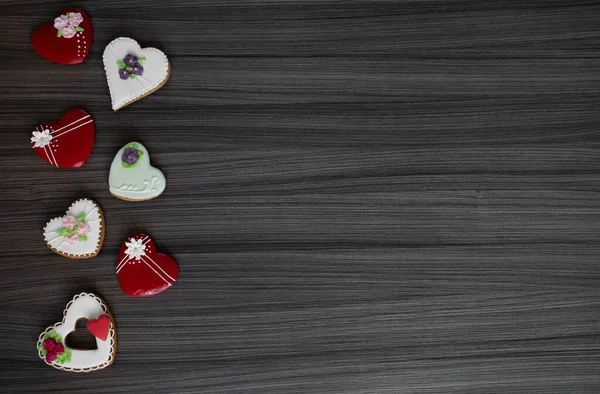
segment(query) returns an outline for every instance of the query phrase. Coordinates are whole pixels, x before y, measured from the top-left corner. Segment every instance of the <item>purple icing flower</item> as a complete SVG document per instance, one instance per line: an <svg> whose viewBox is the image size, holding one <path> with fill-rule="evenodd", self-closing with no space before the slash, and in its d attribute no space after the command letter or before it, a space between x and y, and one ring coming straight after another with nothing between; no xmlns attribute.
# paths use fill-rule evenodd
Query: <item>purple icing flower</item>
<svg viewBox="0 0 600 394"><path fill-rule="evenodd" d="M122 80L126 80L131 76L132 72L131 70L128 70L125 68L121 69L119 69L119 75Z"/></svg>
<svg viewBox="0 0 600 394"><path fill-rule="evenodd" d="M129 54L123 59L123 62L128 66L132 67L137 64L138 59L139 58L133 55Z"/></svg>
<svg viewBox="0 0 600 394"><path fill-rule="evenodd" d="M129 165L133 165L134 164L138 161L139 157L138 150L134 148L126 148L122 156L122 161L128 163Z"/></svg>
<svg viewBox="0 0 600 394"><path fill-rule="evenodd" d="M142 75L143 71L143 67L140 64L136 63L131 71L133 74L138 75Z"/></svg>

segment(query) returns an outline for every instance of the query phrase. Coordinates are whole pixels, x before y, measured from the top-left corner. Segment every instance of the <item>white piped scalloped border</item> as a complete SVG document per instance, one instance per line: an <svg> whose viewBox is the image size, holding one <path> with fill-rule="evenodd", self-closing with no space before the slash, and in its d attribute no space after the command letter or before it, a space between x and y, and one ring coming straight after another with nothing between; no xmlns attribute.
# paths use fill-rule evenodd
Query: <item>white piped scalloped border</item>
<svg viewBox="0 0 600 394"><path fill-rule="evenodd" d="M92 293L88 293L82 292L82 293L75 295L71 301L66 306L63 312L63 317L62 321L46 328L40 335L37 344L39 357L48 365L60 370L74 372L90 372L106 368L113 363L116 355L116 332L113 317L106 303L99 297ZM66 367L59 364L47 362L41 351L40 346L44 342L44 337L47 333L64 324L66 321L68 311L71 305L80 297L92 297L99 303L104 313L109 314L110 321L109 332L107 340L110 340L109 346L110 348L110 355L107 361L97 366L86 368ZM67 338L63 338L64 341Z"/></svg>
<svg viewBox="0 0 600 394"><path fill-rule="evenodd" d="M86 198L82 198L84 199L79 199L73 202L65 212L65 216L69 212L74 205L81 201L87 201L92 203L97 208L99 216L100 221L99 228L99 235L97 243L94 251L89 253L76 254L64 252L59 250L50 244L51 240L48 240L46 234L46 230L49 224L56 220L64 217L64 215L56 217L48 221L44 227L43 232L44 240L49 248L54 252L62 256L79 259L83 259L90 258L96 256L99 252L102 246L104 238L105 228L105 223L103 214L98 203L93 200Z"/></svg>
<svg viewBox="0 0 600 394"><path fill-rule="evenodd" d="M142 48L136 40L126 37L118 37L109 43L106 47L103 54L103 62L110 93L112 109L116 111L150 94L159 89L165 84L169 77L170 73L170 64L166 55L159 49L152 47L148 47ZM144 54L148 55L150 52L162 58L164 62L163 69L159 71L156 67L156 63L152 69L152 62L143 64L144 74L135 80L142 84L141 80L146 80L147 87L133 92L130 85L126 92L122 84L132 82L129 80L120 80L117 67L115 67L116 61L121 59L130 52L135 52L138 57ZM121 100L117 97L124 94L128 96L125 100ZM123 89L118 91L117 87Z"/></svg>

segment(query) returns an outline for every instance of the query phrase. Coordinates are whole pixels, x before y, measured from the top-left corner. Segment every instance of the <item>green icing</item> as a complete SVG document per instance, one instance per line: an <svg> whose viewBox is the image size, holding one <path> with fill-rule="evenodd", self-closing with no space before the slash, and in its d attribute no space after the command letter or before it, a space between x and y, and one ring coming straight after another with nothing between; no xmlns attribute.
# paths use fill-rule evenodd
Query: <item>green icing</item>
<svg viewBox="0 0 600 394"><path fill-rule="evenodd" d="M60 37L58 38L62 37L62 31L61 30L57 30L57 37Z"/></svg>
<svg viewBox="0 0 600 394"><path fill-rule="evenodd" d="M78 26L76 26L75 29L77 32L83 32L84 30L82 27Z"/></svg>
<svg viewBox="0 0 600 394"><path fill-rule="evenodd" d="M130 71L133 70L133 67L129 66L126 66L126 70Z"/></svg>
<svg viewBox="0 0 600 394"><path fill-rule="evenodd" d="M71 359L72 353L70 349L65 347L65 349L63 353L59 354L55 360L56 363L63 364L69 362Z"/></svg>
<svg viewBox="0 0 600 394"><path fill-rule="evenodd" d="M61 364L67 363L67 362L71 361L72 353L71 349L65 346L62 354L58 354L54 362ZM45 334L44 340L49 339L54 339L58 343L62 343L62 338L57 334L55 330L53 330ZM46 356L48 352L43 349L43 344L39 342L38 348L41 352L42 356Z"/></svg>
<svg viewBox="0 0 600 394"><path fill-rule="evenodd" d="M130 77L131 79L135 79L138 77L134 74L131 74Z"/></svg>
<svg viewBox="0 0 600 394"><path fill-rule="evenodd" d="M86 213L84 212L75 219L79 222L84 222L86 219Z"/></svg>
<svg viewBox="0 0 600 394"><path fill-rule="evenodd" d="M74 228L70 230L65 228L57 230L56 233L60 236L65 236L74 234L77 232L77 228L75 226Z"/></svg>
<svg viewBox="0 0 600 394"><path fill-rule="evenodd" d="M117 62L118 67L119 65L119 69L123 69L126 68L126 64L121 60L120 60L118 61Z"/></svg>
<svg viewBox="0 0 600 394"><path fill-rule="evenodd" d="M141 57L143 58L139 58L138 61L139 64L142 65L145 63L146 59L147 58Z"/></svg>
<svg viewBox="0 0 600 394"><path fill-rule="evenodd" d="M79 237L79 241L80 241L84 242L88 240L88 237L85 235L80 235Z"/></svg>

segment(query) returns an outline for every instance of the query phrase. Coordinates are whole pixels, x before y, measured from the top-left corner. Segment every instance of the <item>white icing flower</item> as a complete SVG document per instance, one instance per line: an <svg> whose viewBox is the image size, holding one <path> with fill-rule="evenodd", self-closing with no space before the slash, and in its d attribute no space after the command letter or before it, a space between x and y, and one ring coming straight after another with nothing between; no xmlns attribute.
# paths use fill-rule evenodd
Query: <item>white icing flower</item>
<svg viewBox="0 0 600 394"><path fill-rule="evenodd" d="M33 137L31 137L31 141L35 143L34 148L37 147L43 147L49 144L53 138L49 131L49 129L44 129L44 130L40 132L36 131L33 132Z"/></svg>
<svg viewBox="0 0 600 394"><path fill-rule="evenodd" d="M143 244L141 238L140 240L132 239L131 242L124 242L127 247L125 253L129 256L130 260L131 258L135 258L136 260L140 260L141 256L145 256L145 249L146 245Z"/></svg>

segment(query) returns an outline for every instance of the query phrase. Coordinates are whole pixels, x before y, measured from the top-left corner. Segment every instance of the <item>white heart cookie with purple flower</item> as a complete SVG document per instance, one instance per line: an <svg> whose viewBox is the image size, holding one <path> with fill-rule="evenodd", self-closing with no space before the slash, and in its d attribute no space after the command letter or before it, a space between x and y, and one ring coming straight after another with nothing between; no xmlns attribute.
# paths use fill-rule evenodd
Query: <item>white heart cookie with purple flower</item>
<svg viewBox="0 0 600 394"><path fill-rule="evenodd" d="M103 60L111 98L113 111L116 111L138 100L162 87L168 79L170 74L170 65L166 55L157 48L142 48L133 38L119 37L107 45L103 55Z"/></svg>
<svg viewBox="0 0 600 394"><path fill-rule="evenodd" d="M81 199L74 202L69 208L64 216L57 217L48 222L43 231L45 241L51 250L60 255L71 258L80 259L90 258L96 256L99 252L103 242L105 228L103 215L101 210L97 203L90 199Z"/></svg>
<svg viewBox="0 0 600 394"><path fill-rule="evenodd" d="M130 142L117 152L111 166L109 176L109 185L110 193L118 198L129 201L141 201L155 198L162 194L166 187L166 180L162 171L154 167L150 163L150 158L147 150L140 142Z"/></svg>

